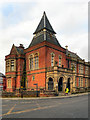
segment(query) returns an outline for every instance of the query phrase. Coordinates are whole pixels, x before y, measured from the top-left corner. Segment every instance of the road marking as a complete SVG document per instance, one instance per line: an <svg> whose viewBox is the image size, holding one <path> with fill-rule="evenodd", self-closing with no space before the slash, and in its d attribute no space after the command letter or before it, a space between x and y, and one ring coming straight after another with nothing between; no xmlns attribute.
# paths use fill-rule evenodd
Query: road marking
<svg viewBox="0 0 90 120"><path fill-rule="evenodd" d="M16 103L8 112L7 114L10 114L16 105Z"/></svg>
<svg viewBox="0 0 90 120"><path fill-rule="evenodd" d="M10 114L18 114L22 113L27 112L38 110L51 108L54 107L56 107L60 104L67 104L76 102L81 101L83 101L87 99L81 100L83 99L79 100L71 101L63 103L59 103L56 105L50 106L40 107L40 106L37 108L28 109L21 111L12 112L12 111L14 108L16 104L9 110L9 112L2 115L0 115L0 116L4 116ZM38 103L35 104L40 105ZM55 102L56 104L56 101Z"/></svg>
<svg viewBox="0 0 90 120"><path fill-rule="evenodd" d="M11 114L12 111L16 105L16 103L7 113L0 115L1 116L3 116Z"/></svg>
<svg viewBox="0 0 90 120"><path fill-rule="evenodd" d="M39 109L40 107L40 106L38 102L36 102L36 104L38 107Z"/></svg>
<svg viewBox="0 0 90 120"><path fill-rule="evenodd" d="M9 114L17 114L28 112L38 110L50 108L55 107L57 106L48 106L46 107L41 107L32 109L28 109L23 111L13 112ZM3 116L8 115L8 114L3 114Z"/></svg>
<svg viewBox="0 0 90 120"><path fill-rule="evenodd" d="M3 116L7 115L7 113L0 115L0 117Z"/></svg>

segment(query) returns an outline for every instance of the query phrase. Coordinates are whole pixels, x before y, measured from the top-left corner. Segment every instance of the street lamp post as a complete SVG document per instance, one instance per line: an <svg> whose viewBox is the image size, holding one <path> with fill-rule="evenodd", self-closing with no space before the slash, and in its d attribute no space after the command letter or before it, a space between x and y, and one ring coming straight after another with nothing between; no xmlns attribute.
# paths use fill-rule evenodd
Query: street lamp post
<svg viewBox="0 0 90 120"><path fill-rule="evenodd" d="M37 85L36 86L37 98L38 96L38 84L37 83L33 85Z"/></svg>

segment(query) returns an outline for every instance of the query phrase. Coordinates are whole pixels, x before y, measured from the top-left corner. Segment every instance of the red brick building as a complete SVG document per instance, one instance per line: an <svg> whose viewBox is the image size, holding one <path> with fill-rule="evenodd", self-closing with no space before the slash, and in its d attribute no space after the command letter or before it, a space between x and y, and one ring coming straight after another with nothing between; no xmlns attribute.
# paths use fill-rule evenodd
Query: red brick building
<svg viewBox="0 0 90 120"><path fill-rule="evenodd" d="M4 74L0 73L0 92L1 92L6 89L6 78Z"/></svg>
<svg viewBox="0 0 90 120"><path fill-rule="evenodd" d="M56 34L51 25L45 13L45 11L38 26L36 30L33 34L34 34L34 36L28 48L25 49L21 43L19 47L13 45L9 55L5 56L6 66L6 91L11 92L18 90L22 87L26 89L27 90L35 90L36 88L37 87L33 84L38 84L38 88L39 90L54 91L58 91L65 92L65 88L68 87L70 91L71 92L75 91L77 88L78 87L83 90L83 89L88 88L90 87L89 83L90 79L90 73L89 75L90 67L90 63L88 62L86 62L82 59L76 54L72 52L69 51L66 45L66 48L63 48L58 41L55 35Z"/></svg>

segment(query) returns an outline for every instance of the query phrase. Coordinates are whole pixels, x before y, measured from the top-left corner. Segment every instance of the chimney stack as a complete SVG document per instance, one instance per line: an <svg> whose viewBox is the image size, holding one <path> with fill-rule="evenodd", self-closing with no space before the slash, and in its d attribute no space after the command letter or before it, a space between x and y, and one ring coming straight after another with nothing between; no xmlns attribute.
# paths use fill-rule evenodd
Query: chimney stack
<svg viewBox="0 0 90 120"><path fill-rule="evenodd" d="M24 48L23 44L20 44L19 48L23 48L24 50Z"/></svg>

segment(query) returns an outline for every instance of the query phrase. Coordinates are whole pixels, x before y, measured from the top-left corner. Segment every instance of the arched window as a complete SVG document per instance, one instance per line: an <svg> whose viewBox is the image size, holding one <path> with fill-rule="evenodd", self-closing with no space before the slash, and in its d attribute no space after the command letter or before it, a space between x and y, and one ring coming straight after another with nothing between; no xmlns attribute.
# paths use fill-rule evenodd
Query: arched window
<svg viewBox="0 0 90 120"><path fill-rule="evenodd" d="M55 54L53 53L51 53L51 66L54 66L54 58Z"/></svg>
<svg viewBox="0 0 90 120"><path fill-rule="evenodd" d="M52 78L51 78L49 78L48 85L48 90L53 90L53 85L54 87L53 80Z"/></svg>
<svg viewBox="0 0 90 120"><path fill-rule="evenodd" d="M59 67L61 67L61 58L62 58L60 54L59 56Z"/></svg>
<svg viewBox="0 0 90 120"><path fill-rule="evenodd" d="M39 54L37 53L33 54L31 54L29 58L29 62L30 66L29 64L30 68L29 66L30 70L38 69L39 67Z"/></svg>
<svg viewBox="0 0 90 120"><path fill-rule="evenodd" d="M34 58L35 60L35 69L38 69L39 65L39 60L38 53L36 53Z"/></svg>
<svg viewBox="0 0 90 120"><path fill-rule="evenodd" d="M34 69L33 68L33 56L31 54L30 59L30 70Z"/></svg>

